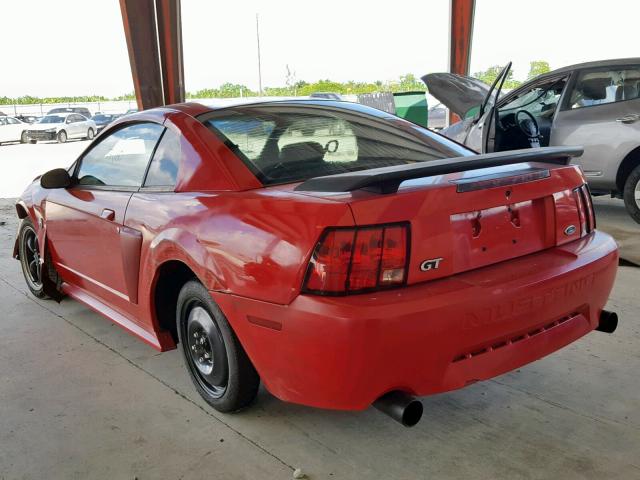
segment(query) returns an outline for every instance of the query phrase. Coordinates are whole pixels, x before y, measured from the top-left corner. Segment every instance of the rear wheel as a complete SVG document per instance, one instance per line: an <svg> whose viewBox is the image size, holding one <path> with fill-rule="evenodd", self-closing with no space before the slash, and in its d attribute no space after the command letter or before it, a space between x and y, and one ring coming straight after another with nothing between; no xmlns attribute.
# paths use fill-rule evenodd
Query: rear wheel
<svg viewBox="0 0 640 480"><path fill-rule="evenodd" d="M60 143L65 143L67 140L67 135L66 131L62 130L57 134L57 142Z"/></svg>
<svg viewBox="0 0 640 480"><path fill-rule="evenodd" d="M259 376L221 310L214 302L208 290L196 281L188 281L181 290L177 304L177 327L183 358L196 389L206 402L219 412L230 412L237 411L249 405L256 397L259 385Z"/></svg>
<svg viewBox="0 0 640 480"><path fill-rule="evenodd" d="M19 231L19 237L18 242L20 262L25 280L29 289L33 295L39 298L45 298L46 294L44 292L42 276L42 265L37 234L33 225L30 219L26 218L23 221Z"/></svg>
<svg viewBox="0 0 640 480"><path fill-rule="evenodd" d="M28 140L29 140L25 131L23 131L21 135L20 142L23 143L23 144L28 142Z"/></svg>
<svg viewBox="0 0 640 480"><path fill-rule="evenodd" d="M640 165L637 165L631 172L627 178L624 188L623 195L625 206L632 219L638 223L640 223Z"/></svg>
<svg viewBox="0 0 640 480"><path fill-rule="evenodd" d="M95 134L94 135L94 130L91 128L89 128L87 132L86 139L91 140L94 138Z"/></svg>

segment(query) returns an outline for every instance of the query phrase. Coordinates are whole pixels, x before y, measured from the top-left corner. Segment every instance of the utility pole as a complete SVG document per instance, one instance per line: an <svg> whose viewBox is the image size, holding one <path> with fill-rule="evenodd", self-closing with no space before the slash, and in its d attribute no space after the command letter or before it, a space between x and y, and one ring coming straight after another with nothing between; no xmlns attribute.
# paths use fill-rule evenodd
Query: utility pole
<svg viewBox="0 0 640 480"><path fill-rule="evenodd" d="M258 65L259 87L259 93L261 97L263 93L262 89L261 66L260 42L259 23L259 17L257 13L256 14L256 23L257 45L257 53Z"/></svg>

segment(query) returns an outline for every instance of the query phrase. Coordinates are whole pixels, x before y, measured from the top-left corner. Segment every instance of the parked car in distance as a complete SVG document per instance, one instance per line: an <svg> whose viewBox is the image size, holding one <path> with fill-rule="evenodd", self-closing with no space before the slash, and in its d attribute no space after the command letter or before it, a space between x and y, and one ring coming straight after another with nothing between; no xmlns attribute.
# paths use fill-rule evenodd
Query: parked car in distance
<svg viewBox="0 0 640 480"><path fill-rule="evenodd" d="M61 113L77 113L89 119L92 117L91 113L88 108L84 107L60 107L50 110L46 115Z"/></svg>
<svg viewBox="0 0 640 480"><path fill-rule="evenodd" d="M562 348L595 329L612 332L617 322L615 313L603 311L618 268L617 244L609 235L595 230L594 213L581 170L568 162L582 150L566 147L478 155L434 132L378 110L350 102L305 99L237 105L216 109L193 103L148 110L117 119L66 169L55 169L34 180L15 205L21 221L13 255L20 260L26 284L35 297L59 299L64 294L86 304L160 351L179 348L196 389L213 408L223 412L237 411L253 402L261 380L272 394L285 401L329 409L362 410L372 404L407 426L418 422L423 408L414 397L452 390L511 371Z"/></svg>
<svg viewBox="0 0 640 480"><path fill-rule="evenodd" d="M501 81L508 73L509 68L504 69L491 89L478 80L444 73L426 75L423 79L431 93L465 120L440 132L482 153L545 146L582 145L585 153L572 161L582 167L593 195L608 194L623 199L629 215L640 224L640 58L629 58L585 63L561 68L534 78L495 101L501 90Z"/></svg>
<svg viewBox="0 0 640 480"><path fill-rule="evenodd" d="M446 127L447 123L447 109L442 103L438 103L428 109L428 128L438 131Z"/></svg>
<svg viewBox="0 0 640 480"><path fill-rule="evenodd" d="M37 122L41 117L35 115L21 114L22 115L17 115L14 117L25 123L31 124Z"/></svg>
<svg viewBox="0 0 640 480"><path fill-rule="evenodd" d="M128 115L133 113L137 113L138 111L138 109L136 108L130 108L132 109L128 109L124 114L124 115Z"/></svg>
<svg viewBox="0 0 640 480"><path fill-rule="evenodd" d="M103 113L99 114L95 114L92 118L96 125L96 133L99 133L101 131L112 122L116 119L123 115L119 114L106 114Z"/></svg>
<svg viewBox="0 0 640 480"><path fill-rule="evenodd" d="M30 125L26 132L26 136L30 142L34 143L38 141L51 141L55 140L59 143L64 143L69 139L87 139L92 140L96 134L97 128L96 123L92 120L88 119L82 115L74 113L57 113L55 114L47 115L34 124Z"/></svg>
<svg viewBox="0 0 640 480"><path fill-rule="evenodd" d="M343 100L342 96L340 94L333 92L314 92L309 95L310 98L324 99L333 100L339 100L337 101Z"/></svg>
<svg viewBox="0 0 640 480"><path fill-rule="evenodd" d="M25 132L28 126L29 125L11 116L0 116L0 143L13 142L19 141L24 144L27 140Z"/></svg>

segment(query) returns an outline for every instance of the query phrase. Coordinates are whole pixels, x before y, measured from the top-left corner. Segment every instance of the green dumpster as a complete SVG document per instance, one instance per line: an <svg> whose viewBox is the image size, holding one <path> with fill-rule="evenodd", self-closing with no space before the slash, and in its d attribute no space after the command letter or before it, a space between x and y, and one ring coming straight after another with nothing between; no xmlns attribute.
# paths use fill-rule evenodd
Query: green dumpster
<svg viewBox="0 0 640 480"><path fill-rule="evenodd" d="M425 92L402 92L393 94L396 113L397 116L427 128L428 122L428 107Z"/></svg>

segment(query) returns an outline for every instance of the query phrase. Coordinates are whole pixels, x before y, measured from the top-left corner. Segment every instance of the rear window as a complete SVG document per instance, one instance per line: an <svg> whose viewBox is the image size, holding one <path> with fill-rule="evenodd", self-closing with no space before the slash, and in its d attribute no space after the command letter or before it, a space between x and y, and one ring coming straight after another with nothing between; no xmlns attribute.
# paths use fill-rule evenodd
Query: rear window
<svg viewBox="0 0 640 480"><path fill-rule="evenodd" d="M305 105L272 105L243 107L215 112L207 115L202 121L212 130L241 158L265 185L305 180L309 178L389 166L393 166L468 155L470 151L422 128L396 118L387 116L372 109L364 109L360 107L356 110Z"/></svg>

